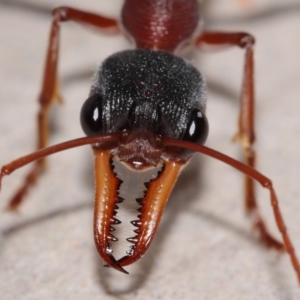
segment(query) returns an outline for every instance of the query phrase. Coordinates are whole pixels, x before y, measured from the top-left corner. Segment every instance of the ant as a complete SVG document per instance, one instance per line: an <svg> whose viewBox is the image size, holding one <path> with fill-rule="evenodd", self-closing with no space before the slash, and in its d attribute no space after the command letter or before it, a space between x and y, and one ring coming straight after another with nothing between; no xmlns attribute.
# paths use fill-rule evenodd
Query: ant
<svg viewBox="0 0 300 300"><path fill-rule="evenodd" d="M300 284L300 266L280 212L277 198L271 180L255 170L255 151L253 145L255 140L254 123L254 37L247 33L241 32L228 33L202 31L199 4L196 0L125 0L120 21L68 7L59 7L54 10L42 87L39 99L40 109L38 116L38 151L20 158L2 167L0 178L31 162L36 162L25 178L24 183L8 204L9 210L15 210L21 205L28 190L35 182L45 167L45 157L53 153L88 144L92 145L95 161L95 181L94 234L96 247L100 255L107 265L126 274L124 267L133 263L142 257L150 246L160 221L164 208L175 183L181 171L189 161L194 152L199 152L217 159L237 169L245 174L245 206L262 243L277 250L288 252ZM60 101L59 82L57 70L60 22L72 21L94 26L103 31L117 34L123 32L133 41L136 49L116 53L107 58L96 72L88 99L84 102L80 116L81 124L86 137L48 147L49 113L54 101ZM206 117L206 105L205 82L201 73L190 63L176 55L187 46L201 48L226 45L242 48L245 53L245 64L240 105L239 128L234 140L240 141L244 151L244 164L223 154L204 146L208 133L208 121ZM119 224L116 214L117 204L125 200L118 195L121 181L112 170L111 161L114 156L130 168L139 171L158 166L162 168L157 177L146 184L147 190L143 198L136 201L141 205L137 219L131 222L137 227L135 236L127 239L134 245L125 256L117 260L112 254L111 243L117 240L112 233L114 225ZM269 233L258 208L254 188L254 180L270 191L270 198L276 222L284 243L278 241Z"/></svg>

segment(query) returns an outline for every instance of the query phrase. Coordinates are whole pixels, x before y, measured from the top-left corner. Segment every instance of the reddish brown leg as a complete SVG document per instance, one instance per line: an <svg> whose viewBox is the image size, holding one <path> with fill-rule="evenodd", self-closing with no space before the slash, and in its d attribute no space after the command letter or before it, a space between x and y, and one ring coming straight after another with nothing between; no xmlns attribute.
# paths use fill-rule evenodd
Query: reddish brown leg
<svg viewBox="0 0 300 300"><path fill-rule="evenodd" d="M262 186L270 191L270 199L273 210L273 212L277 226L282 236L283 241L285 249L289 255L294 269L297 275L299 285L300 283L300 265L292 242L290 238L283 218L281 212L276 194L271 180L252 168L224 154L209 148L202 145L199 145L181 140L176 140L164 138L162 142L165 145L178 147L192 150L207 155L223 162L242 172L261 184Z"/></svg>
<svg viewBox="0 0 300 300"><path fill-rule="evenodd" d="M119 32L118 24L116 20L66 7L59 7L53 11L53 19L50 34L43 80L41 92L39 98L40 108L37 122L38 136L37 149L45 148L48 144L49 128L49 114L51 106L55 101L62 102L59 92L59 81L57 75L58 54L59 48L59 34L60 22L72 20L73 21L93 26L104 31L115 33ZM15 194L10 201L8 205L8 209L13 210L17 209L22 202L28 190L36 181L39 175L45 168L45 158L44 158L37 161L26 176L23 184L19 190Z"/></svg>
<svg viewBox="0 0 300 300"><path fill-rule="evenodd" d="M253 57L254 53L254 46L255 40L250 34L241 32L236 33L210 32L206 32L196 39L195 44L199 47L207 45L210 46L236 46L245 49L245 55L244 76L242 85L238 132L234 138L235 141L239 140L243 146L245 164L255 169L255 151L253 146L255 141L254 122L255 103L254 94L254 61ZM253 179L245 175L245 208L247 213L251 218L254 228L258 230L262 242L268 247L272 247L282 251L284 248L283 244L272 237L268 231L259 211L256 199Z"/></svg>

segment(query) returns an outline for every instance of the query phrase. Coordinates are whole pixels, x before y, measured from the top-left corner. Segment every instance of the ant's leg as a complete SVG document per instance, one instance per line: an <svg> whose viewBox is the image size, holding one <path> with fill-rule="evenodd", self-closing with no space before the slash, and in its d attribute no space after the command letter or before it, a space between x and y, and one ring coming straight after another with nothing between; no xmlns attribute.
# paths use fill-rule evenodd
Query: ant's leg
<svg viewBox="0 0 300 300"><path fill-rule="evenodd" d="M189 149L196 152L201 153L223 162L228 165L229 165L238 170L244 174L247 175L257 182L261 184L264 188L268 189L270 193L270 203L272 207L275 221L280 232L284 243L284 248L289 255L293 266L295 271L297 275L299 284L300 284L300 265L293 244L289 235L280 209L279 204L272 181L256 170L222 153L202 145L175 139L163 138L163 144L169 146L173 146L181 148Z"/></svg>
<svg viewBox="0 0 300 300"><path fill-rule="evenodd" d="M50 34L43 80L39 101L40 107L37 120L38 138L37 149L45 148L48 144L49 128L49 114L52 104L56 101L60 103L62 102L59 92L59 81L57 75L57 69L59 45L59 34L60 22L68 21L70 20L81 23L94 26L94 27L110 33L118 33L119 30L117 21L112 19L66 7L58 7L53 12L53 19ZM39 175L45 169L45 157L36 162L26 176L23 184L11 199L8 205L8 209L13 210L18 208L28 190L36 181Z"/></svg>
<svg viewBox="0 0 300 300"><path fill-rule="evenodd" d="M210 32L205 32L196 39L195 43L197 47L206 46L236 46L245 49L245 55L244 76L242 86L238 133L235 135L234 140L239 140L243 146L245 164L255 169L255 151L253 146L255 141L254 122L254 108L255 104L254 93L254 61L253 57L254 53L254 37L247 33L240 32L236 33ZM262 242L268 246L279 250L283 250L283 244L279 242L270 235L260 214L257 204L255 193L253 180L249 177L245 175L245 208L247 213L251 218L255 229L257 229L260 235Z"/></svg>

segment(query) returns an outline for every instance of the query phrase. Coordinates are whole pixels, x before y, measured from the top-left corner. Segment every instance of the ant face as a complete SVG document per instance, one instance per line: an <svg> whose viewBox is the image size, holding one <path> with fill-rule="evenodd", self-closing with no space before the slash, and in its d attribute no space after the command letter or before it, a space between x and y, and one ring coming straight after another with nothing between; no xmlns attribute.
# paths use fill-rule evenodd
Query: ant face
<svg viewBox="0 0 300 300"><path fill-rule="evenodd" d="M160 161L162 157L166 156L160 142L161 137L167 137L175 139L183 139L203 144L207 138L208 127L205 115L205 83L199 71L183 59L167 53L147 50L131 50L117 53L106 59L95 75L89 98L83 106L81 114L81 122L84 132L88 135L108 134L118 132L123 132L117 153L120 159L135 168L142 168L150 166L156 166Z"/></svg>

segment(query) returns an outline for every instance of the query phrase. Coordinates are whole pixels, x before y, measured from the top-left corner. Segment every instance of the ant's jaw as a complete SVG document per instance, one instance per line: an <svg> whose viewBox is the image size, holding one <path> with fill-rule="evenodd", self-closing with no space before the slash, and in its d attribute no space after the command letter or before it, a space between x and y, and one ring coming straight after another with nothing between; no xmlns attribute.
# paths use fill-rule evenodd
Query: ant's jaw
<svg viewBox="0 0 300 300"><path fill-rule="evenodd" d="M95 244L100 255L107 265L119 271L127 273L122 267L133 263L139 259L145 254L153 239L161 219L162 214L167 201L182 168L186 164L178 161L167 161L162 164L162 168L155 177L145 184L146 190L141 198L135 199L139 206L137 210L138 214L136 220L132 220L131 223L135 228L135 236L127 238L127 241L133 244L125 256L119 260L116 260L112 253L111 243L119 240L112 233L115 229L114 227L122 222L117 217L118 204L125 200L120 197L119 193L122 182L113 170L112 161L113 155L111 150L105 149L93 148L95 160L95 187L94 228Z"/></svg>

